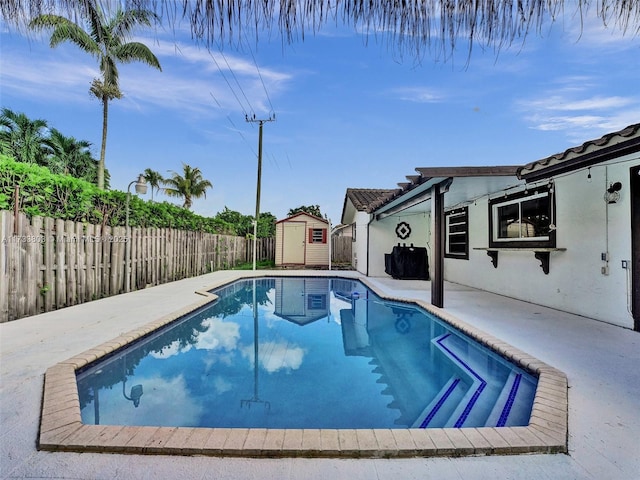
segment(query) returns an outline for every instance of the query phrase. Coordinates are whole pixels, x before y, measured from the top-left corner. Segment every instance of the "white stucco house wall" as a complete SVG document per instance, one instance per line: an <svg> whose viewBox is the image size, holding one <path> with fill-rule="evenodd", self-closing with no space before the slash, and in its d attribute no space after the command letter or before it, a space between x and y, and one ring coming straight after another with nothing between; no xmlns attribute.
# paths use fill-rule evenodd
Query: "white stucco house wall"
<svg viewBox="0 0 640 480"><path fill-rule="evenodd" d="M369 275L369 227L372 217L372 213L375 209L376 205L380 204L390 195L397 191L394 189L363 189L349 188L346 193L344 203L341 223L344 225L351 225L352 239L353 243L351 264L354 269L363 274Z"/></svg>
<svg viewBox="0 0 640 480"><path fill-rule="evenodd" d="M565 151L521 166L416 168L419 175L408 176L407 181L372 204L343 210L342 223L354 222L358 232L353 249L358 252L358 271L371 276L386 276L384 257L399 242L427 247L432 283L441 277L448 281L554 308L640 331L640 124L635 124ZM442 198L442 206L435 203L435 196ZM402 223L410 226L399 230L405 238L397 233ZM435 225L440 211L440 225Z"/></svg>

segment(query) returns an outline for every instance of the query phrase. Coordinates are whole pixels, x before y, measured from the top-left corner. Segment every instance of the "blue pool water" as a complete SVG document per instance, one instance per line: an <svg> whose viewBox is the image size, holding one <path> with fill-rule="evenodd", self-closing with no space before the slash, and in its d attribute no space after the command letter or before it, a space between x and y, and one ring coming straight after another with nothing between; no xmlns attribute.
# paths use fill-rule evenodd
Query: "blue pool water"
<svg viewBox="0 0 640 480"><path fill-rule="evenodd" d="M221 298L82 371L77 376L83 423L89 424L211 427L281 428L405 428L509 426L528 425L537 379L413 304L384 301L358 281L336 278L303 278L277 277L239 281L213 291Z"/></svg>

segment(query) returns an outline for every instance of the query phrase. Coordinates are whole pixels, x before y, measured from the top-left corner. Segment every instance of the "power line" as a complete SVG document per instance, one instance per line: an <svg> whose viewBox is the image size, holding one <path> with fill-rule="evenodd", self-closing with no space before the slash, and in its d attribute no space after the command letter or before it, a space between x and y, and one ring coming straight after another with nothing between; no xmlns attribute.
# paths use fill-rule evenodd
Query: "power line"
<svg viewBox="0 0 640 480"><path fill-rule="evenodd" d="M238 97L235 91L228 80L226 76L222 70L219 64L210 50L208 52L215 64L223 78L227 84L232 93L242 110L246 117L248 113L244 106ZM249 107L253 113L250 105Z"/></svg>
<svg viewBox="0 0 640 480"><path fill-rule="evenodd" d="M279 164L277 159L273 153L270 153L271 161L272 165L274 165L277 170L280 171L280 169Z"/></svg>
<svg viewBox="0 0 640 480"><path fill-rule="evenodd" d="M219 52L222 56L228 68L243 96L246 101L249 108L252 114L256 113L255 112L255 111L251 105L251 104L237 78L227 59L222 50L222 49L219 48ZM247 115L246 111L244 115Z"/></svg>
<svg viewBox="0 0 640 480"><path fill-rule="evenodd" d="M261 82L270 107L270 111L273 112L275 111L262 76L255 57L251 48L245 32L245 39L247 42L247 46L251 54L253 60Z"/></svg>
<svg viewBox="0 0 640 480"><path fill-rule="evenodd" d="M228 113L225 116L232 126L234 131L236 131L247 145L254 155L255 156L257 156L257 154L247 139L243 134L241 130L237 127ZM214 92L209 92L211 96L220 109L223 110L222 106L221 105L213 93Z"/></svg>

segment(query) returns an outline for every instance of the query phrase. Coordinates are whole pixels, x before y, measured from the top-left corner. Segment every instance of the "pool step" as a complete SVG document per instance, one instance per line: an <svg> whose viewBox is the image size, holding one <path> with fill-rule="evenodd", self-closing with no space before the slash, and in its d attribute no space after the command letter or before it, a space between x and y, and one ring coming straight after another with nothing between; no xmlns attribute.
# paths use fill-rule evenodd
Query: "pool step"
<svg viewBox="0 0 640 480"><path fill-rule="evenodd" d="M522 375L512 371L510 375L498 397L494 407L487 420L487 425L492 426L506 426L513 406L513 403L518 393L520 382L521 384Z"/></svg>
<svg viewBox="0 0 640 480"><path fill-rule="evenodd" d="M530 412L524 412L517 399L521 396L533 395L536 387L521 373L517 371L512 371L504 383L492 380L491 366L485 362L479 361L468 348L465 340L450 334L444 334L432 340L435 346L461 370L462 378L466 378L469 384L464 395L452 410L450 415L441 426L452 428L487 426L505 426L515 424L526 424Z"/></svg>
<svg viewBox="0 0 640 480"><path fill-rule="evenodd" d="M453 410L457 407L467 391L467 384L462 381L458 376L453 376L444 386L429 405L422 412L414 423L411 428L416 428L439 427L450 417Z"/></svg>
<svg viewBox="0 0 640 480"><path fill-rule="evenodd" d="M482 424L487 415L483 412L478 400L483 394L486 387L486 382L475 381L471 386L451 414L442 427L449 428L460 428L466 426L476 426Z"/></svg>
<svg viewBox="0 0 640 480"><path fill-rule="evenodd" d="M529 405L528 402L516 402L521 398L534 398L536 387L526 376L512 371L502 390L491 413L487 419L487 425L500 427L504 426L521 425L527 422L530 414L530 408L524 409L523 405Z"/></svg>

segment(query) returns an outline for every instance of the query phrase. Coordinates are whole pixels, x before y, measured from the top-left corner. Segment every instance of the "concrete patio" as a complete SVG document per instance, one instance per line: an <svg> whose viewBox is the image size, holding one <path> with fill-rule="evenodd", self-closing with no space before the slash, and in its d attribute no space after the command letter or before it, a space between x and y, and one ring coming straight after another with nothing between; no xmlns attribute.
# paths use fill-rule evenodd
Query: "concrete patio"
<svg viewBox="0 0 640 480"><path fill-rule="evenodd" d="M235 279L241 272L223 271L89 303L0 325L0 478L63 478L67 479L148 478L231 479L254 478L268 479L321 478L346 479L419 478L460 479L466 478L527 479L612 479L631 480L640 478L640 449L636 441L640 433L640 375L637 368L640 358L640 336L637 332L453 284L446 284L445 309L448 313L532 355L565 373L569 383L569 454L541 454L452 458L361 459L316 459L294 458L268 459L106 454L37 451L36 447L42 402L44 372L52 365L200 300L195 291L221 281ZM422 300L429 299L429 282L369 278L369 282L390 296ZM304 272L304 274L354 276L353 272Z"/></svg>

